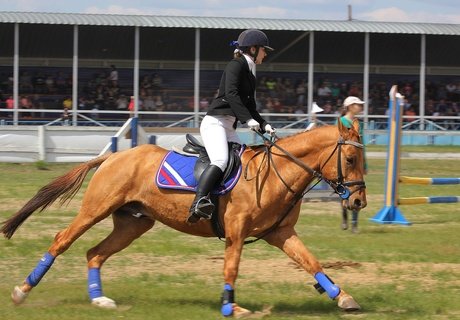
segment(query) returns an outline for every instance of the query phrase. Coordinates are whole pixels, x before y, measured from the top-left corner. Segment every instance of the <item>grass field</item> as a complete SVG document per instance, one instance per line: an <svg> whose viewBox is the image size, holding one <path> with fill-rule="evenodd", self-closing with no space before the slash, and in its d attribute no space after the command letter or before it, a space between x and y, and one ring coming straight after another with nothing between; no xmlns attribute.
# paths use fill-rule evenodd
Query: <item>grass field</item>
<svg viewBox="0 0 460 320"><path fill-rule="evenodd" d="M460 208L459 204L401 206L404 216L414 224L410 227L377 225L367 221L382 207L385 160L370 159L370 172L366 178L368 189L368 207L360 213L360 234L340 230L339 204L335 202L324 203L310 202L303 205L301 218L297 227L300 237L326 267L326 271L333 280L355 297L362 307L362 311L350 314L344 313L324 295L319 296L313 287L313 278L297 268L282 252L260 241L245 248L237 284L236 298L240 305L254 311L273 306L269 319L460 319ZM42 213L36 213L22 226L11 240L0 239L0 319L221 319L219 299L223 284L222 271L223 243L215 239L206 239L189 236L159 225L107 262L102 271L105 295L117 301L119 308L115 311L102 310L91 306L86 293L86 250L99 242L111 229L110 218L98 224L85 234L63 255L58 258L52 268L22 306L14 307L9 298L11 289L26 277L47 249L56 233L65 227L77 212L82 192L65 208L53 207ZM34 164L0 164L0 221L10 216L42 186L52 178L64 173L73 165L66 164L48 165L48 170L38 170ZM459 177L458 160L402 160L401 171L404 175L429 177ZM460 195L458 186L404 186L400 187L401 196Z"/></svg>

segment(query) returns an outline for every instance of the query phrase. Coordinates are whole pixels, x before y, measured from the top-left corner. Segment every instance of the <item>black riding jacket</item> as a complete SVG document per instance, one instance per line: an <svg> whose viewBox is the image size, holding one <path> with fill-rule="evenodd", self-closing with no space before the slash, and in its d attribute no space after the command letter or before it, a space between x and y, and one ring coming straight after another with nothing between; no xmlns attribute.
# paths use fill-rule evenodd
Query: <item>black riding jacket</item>
<svg viewBox="0 0 460 320"><path fill-rule="evenodd" d="M254 118L260 125L263 129L267 123L260 115L256 109L255 95L256 79L250 70L245 57L241 56L230 61L227 65L222 76L217 97L212 102L209 107L207 115L229 115L233 116L243 124L249 120Z"/></svg>

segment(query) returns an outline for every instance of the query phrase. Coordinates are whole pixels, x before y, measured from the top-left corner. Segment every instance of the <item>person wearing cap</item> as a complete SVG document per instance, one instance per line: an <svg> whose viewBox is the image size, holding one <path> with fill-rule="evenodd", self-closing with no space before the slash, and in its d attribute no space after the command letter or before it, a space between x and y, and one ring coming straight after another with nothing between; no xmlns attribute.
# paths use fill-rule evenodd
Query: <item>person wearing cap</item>
<svg viewBox="0 0 460 320"><path fill-rule="evenodd" d="M341 116L338 121L341 121L344 126L348 128L352 128L353 122L358 114L360 114L363 110L363 106L365 102L355 96L349 96L344 100L343 105L341 112ZM352 214L352 232L357 233L358 231L358 211L353 209ZM344 230L348 229L348 211L346 208L342 208L342 229ZM367 163L366 158L364 152L364 173L367 174ZM363 133L363 126L361 121L360 126L359 134L362 141Z"/></svg>
<svg viewBox="0 0 460 320"><path fill-rule="evenodd" d="M236 45L233 58L226 66L221 79L217 96L212 101L200 126L200 133L211 163L204 171L199 179L195 197L189 211L188 223L198 222L201 218L210 219L215 206L209 198L209 193L222 178L228 163L229 150L228 142L242 144L236 133L237 121L247 125L250 129L264 133L275 134L275 129L262 118L256 109L255 93L256 83L255 73L257 64L261 64L269 51L274 51L269 45L269 39L264 32L256 29L247 29L240 34L237 41L233 41L231 45Z"/></svg>
<svg viewBox="0 0 460 320"><path fill-rule="evenodd" d="M321 107L320 108L316 102L313 102L312 105L311 114L312 112L312 120L311 122L304 131L308 131L316 127L317 125L317 121L316 114L325 111Z"/></svg>

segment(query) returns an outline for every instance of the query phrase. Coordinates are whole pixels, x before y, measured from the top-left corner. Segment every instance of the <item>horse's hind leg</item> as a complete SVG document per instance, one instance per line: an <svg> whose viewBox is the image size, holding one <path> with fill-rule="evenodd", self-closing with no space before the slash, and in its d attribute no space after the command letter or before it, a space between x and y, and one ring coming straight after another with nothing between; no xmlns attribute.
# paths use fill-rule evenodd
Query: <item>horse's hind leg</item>
<svg viewBox="0 0 460 320"><path fill-rule="evenodd" d="M22 285L15 287L11 296L14 303L19 304L23 302L27 297L29 293L40 281L52 265L56 257L65 252L71 245L75 241L85 232L95 224L108 216L112 213L113 209L109 205L103 206L102 204L98 210L89 210L91 207L82 205L79 213L68 227L60 232L56 235L52 244L49 248L48 251L39 262L35 268L24 281Z"/></svg>
<svg viewBox="0 0 460 320"><path fill-rule="evenodd" d="M301 266L315 278L318 282L314 287L321 293L326 292L331 299L337 299L339 307L347 311L359 310L361 308L350 295L336 285L324 272L319 262L309 251L298 237L293 227L289 226L289 227L280 228L269 234L264 238L268 243L277 247L284 251L288 256Z"/></svg>
<svg viewBox="0 0 460 320"><path fill-rule="evenodd" d="M155 221L145 216L136 216L124 210L117 210L112 216L113 218L114 228L109 236L96 246L92 248L87 252L88 270L88 291L92 304L105 308L116 308L116 303L111 299L103 295L102 286L100 275L100 270L104 262L112 255L122 250L128 246L136 239L153 227Z"/></svg>

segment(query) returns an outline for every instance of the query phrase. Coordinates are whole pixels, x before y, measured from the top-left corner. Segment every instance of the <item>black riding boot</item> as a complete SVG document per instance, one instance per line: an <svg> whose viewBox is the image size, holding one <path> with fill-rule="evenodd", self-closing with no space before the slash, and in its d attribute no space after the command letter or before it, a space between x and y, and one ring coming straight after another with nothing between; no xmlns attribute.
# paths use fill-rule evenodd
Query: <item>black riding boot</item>
<svg viewBox="0 0 460 320"><path fill-rule="evenodd" d="M196 192L196 195L194 200L189 211L190 214L186 221L193 224L201 219L199 218L210 219L214 210L214 204L210 200L208 196L216 184L219 183L223 176L222 170L218 167L214 165L209 165L204 171L201 175L199 181Z"/></svg>

